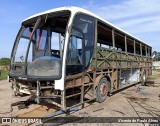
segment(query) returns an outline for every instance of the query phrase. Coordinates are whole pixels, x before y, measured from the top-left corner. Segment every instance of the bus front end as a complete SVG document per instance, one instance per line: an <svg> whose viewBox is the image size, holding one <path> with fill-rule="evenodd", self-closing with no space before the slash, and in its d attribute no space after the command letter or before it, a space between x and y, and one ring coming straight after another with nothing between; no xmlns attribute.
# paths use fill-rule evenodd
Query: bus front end
<svg viewBox="0 0 160 126"><path fill-rule="evenodd" d="M12 83L12 87L15 95L27 94L36 96L36 100L39 104L41 98L48 99L46 98L51 98L50 102L62 108L62 109L66 109L67 103L68 98L76 96L81 94L82 97L84 93L82 90L90 90L91 86L89 85L84 88L84 89L80 87L84 84L88 84L90 81L90 75L87 74L88 68L91 72L90 65L92 59L94 51L95 35L95 18L84 13L80 13L75 7L70 10L58 10L51 12L41 13L32 17L28 19L23 22L15 41L12 52L11 57L11 62L9 74L10 79Z"/></svg>
<svg viewBox="0 0 160 126"><path fill-rule="evenodd" d="M70 16L70 11L66 10L67 11L60 11L39 15L26 20L22 24L17 36L12 50L11 59L10 69L9 74L10 80L12 83L12 88L15 95L19 95L26 94L39 96L43 97L59 95L61 94L61 89L63 89L63 84L59 85L59 87L55 88L55 81L62 80L62 70L63 56L65 39L66 35L66 31L68 23Z"/></svg>

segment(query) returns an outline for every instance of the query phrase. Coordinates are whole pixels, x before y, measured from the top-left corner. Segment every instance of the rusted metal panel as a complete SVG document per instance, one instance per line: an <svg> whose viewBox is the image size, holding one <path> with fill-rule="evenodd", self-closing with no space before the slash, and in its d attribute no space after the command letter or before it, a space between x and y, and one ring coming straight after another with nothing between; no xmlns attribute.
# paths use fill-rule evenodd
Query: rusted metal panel
<svg viewBox="0 0 160 126"><path fill-rule="evenodd" d="M97 69L101 70L111 68L119 69L122 68L134 68L149 67L152 61L150 57L143 57L139 55L135 55L130 53L120 52L115 50L111 50L106 48L100 47L98 47L96 48L97 52L96 51L93 59L91 63L92 70L93 69ZM96 54L96 58L95 56Z"/></svg>

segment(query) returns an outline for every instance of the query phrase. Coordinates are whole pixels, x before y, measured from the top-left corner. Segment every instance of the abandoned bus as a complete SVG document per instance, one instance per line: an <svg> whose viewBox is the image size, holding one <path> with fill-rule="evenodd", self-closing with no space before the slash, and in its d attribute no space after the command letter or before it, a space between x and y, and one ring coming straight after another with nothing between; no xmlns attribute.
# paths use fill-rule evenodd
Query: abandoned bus
<svg viewBox="0 0 160 126"><path fill-rule="evenodd" d="M68 109L68 108L81 105L92 100L95 100L102 103L106 98L108 94L133 84L140 82L144 83L146 79L151 73L151 66L152 62L151 55L151 46L150 46L138 39L120 29L90 12L81 8L75 7L64 7L50 10L31 16L23 21L15 41L11 55L11 61L9 75L10 81L12 82L12 86L15 96L23 93L36 96L37 104L42 99L46 100L64 110Z"/></svg>

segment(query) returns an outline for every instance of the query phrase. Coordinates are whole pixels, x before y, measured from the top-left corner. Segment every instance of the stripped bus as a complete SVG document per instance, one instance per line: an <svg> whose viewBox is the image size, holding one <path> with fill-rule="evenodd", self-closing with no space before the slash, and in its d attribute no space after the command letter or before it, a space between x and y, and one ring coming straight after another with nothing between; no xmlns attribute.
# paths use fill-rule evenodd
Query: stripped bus
<svg viewBox="0 0 160 126"><path fill-rule="evenodd" d="M102 103L106 98L108 94L133 84L140 82L144 83L146 79L151 73L151 68L152 62L151 53L152 47L120 29L90 12L81 8L75 7L63 7L61 8L53 9L31 16L23 21L15 41L11 55L11 61L9 75L10 81L12 82L12 86L15 96L24 93L37 96L35 97L38 104L42 98L65 110L71 107L81 105L92 100L95 100Z"/></svg>

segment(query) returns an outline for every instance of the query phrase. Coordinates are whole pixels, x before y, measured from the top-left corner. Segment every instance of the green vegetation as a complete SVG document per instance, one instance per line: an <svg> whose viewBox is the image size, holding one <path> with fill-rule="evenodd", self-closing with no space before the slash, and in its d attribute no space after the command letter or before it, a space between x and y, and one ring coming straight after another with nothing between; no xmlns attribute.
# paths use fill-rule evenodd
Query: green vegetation
<svg viewBox="0 0 160 126"><path fill-rule="evenodd" d="M159 79L160 77L160 70L153 70L152 75L153 76L149 76L147 80L151 81L154 80Z"/></svg>
<svg viewBox="0 0 160 126"><path fill-rule="evenodd" d="M8 70L10 62L10 59L8 58L1 58L0 61L0 80L8 79L7 78L8 74Z"/></svg>
<svg viewBox="0 0 160 126"><path fill-rule="evenodd" d="M5 67L7 70L10 63L10 59L8 58L1 58L0 61L0 66L5 66Z"/></svg>
<svg viewBox="0 0 160 126"><path fill-rule="evenodd" d="M150 76L146 79L149 81L155 80L156 78L156 77L152 75L153 76Z"/></svg>
<svg viewBox="0 0 160 126"><path fill-rule="evenodd" d="M4 80L7 79L8 74L8 70L0 70L0 74L1 72L0 76L0 80Z"/></svg>
<svg viewBox="0 0 160 126"><path fill-rule="evenodd" d="M160 61L160 57L156 57L152 59L154 60L152 61Z"/></svg>
<svg viewBox="0 0 160 126"><path fill-rule="evenodd" d="M160 52L158 52L154 51L153 54L154 55L155 55L153 59L153 61L160 61Z"/></svg>

